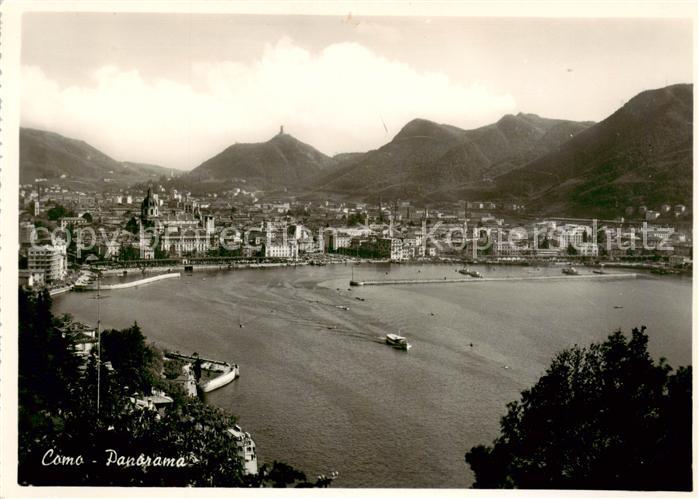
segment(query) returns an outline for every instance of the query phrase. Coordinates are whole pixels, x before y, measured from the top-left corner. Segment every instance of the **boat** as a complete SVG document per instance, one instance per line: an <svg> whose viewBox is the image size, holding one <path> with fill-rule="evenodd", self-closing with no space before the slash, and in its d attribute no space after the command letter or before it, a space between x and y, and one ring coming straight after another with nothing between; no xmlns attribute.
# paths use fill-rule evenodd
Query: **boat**
<svg viewBox="0 0 699 499"><path fill-rule="evenodd" d="M605 274L607 273L603 270L599 269L594 269L593 272L595 274Z"/></svg>
<svg viewBox="0 0 699 499"><path fill-rule="evenodd" d="M467 268L463 269L458 270L458 272L464 275L467 275L471 277L477 278L481 278L483 277L481 273L477 271L471 270Z"/></svg>
<svg viewBox="0 0 699 499"><path fill-rule="evenodd" d="M256 453L256 446L254 441L249 433L242 430L239 425L234 425L234 426L225 430L234 438L238 454L243 461L243 474L248 475L254 475L258 473L258 469Z"/></svg>
<svg viewBox="0 0 699 499"><path fill-rule="evenodd" d="M398 335L388 333L385 340L387 344L395 348L404 350L408 351L411 347L411 344L407 342L406 338Z"/></svg>
<svg viewBox="0 0 699 499"><path fill-rule="evenodd" d="M562 268L562 273L569 275L578 275L578 271L573 267Z"/></svg>
<svg viewBox="0 0 699 499"><path fill-rule="evenodd" d="M168 358L180 360L194 364L198 362L202 373L207 376L201 376L197 384L198 388L205 393L218 389L228 384L240 376L239 365L223 361L213 360L201 358L195 355L191 356L184 355L177 353L166 353L164 357Z"/></svg>

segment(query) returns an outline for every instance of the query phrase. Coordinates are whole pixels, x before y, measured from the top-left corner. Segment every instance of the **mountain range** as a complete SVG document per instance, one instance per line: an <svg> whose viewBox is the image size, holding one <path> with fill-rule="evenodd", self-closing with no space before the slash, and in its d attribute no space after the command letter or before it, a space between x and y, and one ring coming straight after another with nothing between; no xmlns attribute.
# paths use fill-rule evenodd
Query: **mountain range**
<svg viewBox="0 0 699 499"><path fill-rule="evenodd" d="M628 206L671 204L681 203L691 207L693 176L693 85L674 85L640 93L603 121L573 137L558 149L498 178L495 196L527 200L532 207L550 213L564 211L570 214L599 214L616 213Z"/></svg>
<svg viewBox="0 0 699 499"><path fill-rule="evenodd" d="M282 191L305 198L382 199L405 199L428 202L464 200L504 200L521 202L539 212L578 215L616 215L628 205L671 203L692 204L692 179L693 88L691 84L681 84L639 93L610 116L599 123L550 119L531 114L506 115L495 123L477 129L467 130L422 119L412 120L389 142L378 149L362 153L345 153L331 157L283 132L265 142L232 145L174 181L176 185L196 192L217 191L238 186L270 192ZM104 177L130 178L132 183L170 171L157 167L116 161L85 143L48 132L21 129L20 169L22 182L37 177L57 177L62 172L70 178L97 179Z"/></svg>
<svg viewBox="0 0 699 499"><path fill-rule="evenodd" d="M71 139L53 132L29 128L20 128L19 145L20 183L25 184L33 183L37 178L44 178L50 181L60 180L62 184L78 190L83 189L100 190L111 185L125 186L133 183L155 181L163 175L169 176L173 170L155 165L115 160L82 140Z"/></svg>
<svg viewBox="0 0 699 499"><path fill-rule="evenodd" d="M557 149L567 140L591 126L592 122L576 122L541 118L535 114L506 115L495 124L468 131L449 125L439 124L423 119L416 119L410 122L387 144L378 149L353 158L318 178L310 189L324 192L358 194L367 192L381 195L386 198L421 198L432 200L459 197L456 190L486 183L498 176Z"/></svg>

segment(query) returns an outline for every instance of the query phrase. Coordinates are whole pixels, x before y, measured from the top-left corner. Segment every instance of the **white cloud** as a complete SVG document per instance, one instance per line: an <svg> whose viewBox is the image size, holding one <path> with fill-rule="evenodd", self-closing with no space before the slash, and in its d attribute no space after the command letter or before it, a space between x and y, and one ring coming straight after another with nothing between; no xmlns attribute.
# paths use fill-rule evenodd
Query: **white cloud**
<svg viewBox="0 0 699 499"><path fill-rule="evenodd" d="M356 43L331 44L318 53L312 53L285 38L267 47L260 59L250 64L227 61L192 63L190 82L179 82L163 79L146 79L136 70L107 66L96 69L87 84L62 88L37 66L22 67L22 94L21 113L23 125L44 128L87 141L117 159L154 163L190 169L234 142L254 142L268 140L283 123L287 132L329 154L375 148L388 141L409 120L420 117L468 128L492 122L516 107L511 95L497 95L484 84L476 81L468 85L456 84L444 73L421 72L399 61L388 60ZM382 120L390 130L386 135Z"/></svg>

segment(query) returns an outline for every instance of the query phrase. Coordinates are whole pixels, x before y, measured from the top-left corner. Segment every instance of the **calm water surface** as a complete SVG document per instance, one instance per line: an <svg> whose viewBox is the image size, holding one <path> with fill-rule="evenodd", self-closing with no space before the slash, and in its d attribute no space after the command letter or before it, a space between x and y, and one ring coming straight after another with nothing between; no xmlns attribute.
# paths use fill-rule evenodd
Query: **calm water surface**
<svg viewBox="0 0 699 499"><path fill-rule="evenodd" d="M473 445L490 443L497 435L506 404L537 380L557 352L570 346L600 340L618 327L627 332L634 326L648 325L652 355L666 357L672 366L691 364L691 279L649 276L633 280L496 282L362 287L349 289L351 265L220 272L199 272L131 289L106 291L107 298L101 302L104 327L124 328L137 321L149 339L164 347L239 363L242 378L206 396L210 403L230 409L257 441L260 462L283 460L313 475L339 470L338 487L467 487L474 481L463 455ZM354 267L355 280L460 277L453 265L362 265ZM55 313L71 313L79 320L96 323L96 303L91 293L72 293L54 298ZM560 274L560 268L472 267L489 276ZM391 349L382 340L388 331L405 335L414 346L408 353Z"/></svg>

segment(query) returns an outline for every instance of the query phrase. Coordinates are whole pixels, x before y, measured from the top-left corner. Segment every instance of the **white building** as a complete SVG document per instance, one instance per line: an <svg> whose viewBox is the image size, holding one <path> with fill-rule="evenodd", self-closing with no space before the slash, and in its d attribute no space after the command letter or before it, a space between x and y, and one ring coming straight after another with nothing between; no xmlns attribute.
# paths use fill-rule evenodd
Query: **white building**
<svg viewBox="0 0 699 499"><path fill-rule="evenodd" d="M336 232L333 231L326 240L330 249L333 251L336 251L341 248L349 248L351 244L351 236L348 234Z"/></svg>
<svg viewBox="0 0 699 499"><path fill-rule="evenodd" d="M67 258L66 247L63 245L50 246L52 245L46 245L28 248L28 269L32 272L44 272L45 282L57 281L62 280L67 275Z"/></svg>
<svg viewBox="0 0 699 499"><path fill-rule="evenodd" d="M385 258L387 257L392 261L401 261L405 259L403 249L403 243L402 239L389 237L387 238L379 238L376 243L376 247L378 255Z"/></svg>
<svg viewBox="0 0 699 499"><path fill-rule="evenodd" d="M599 253L599 248L597 244L590 242L580 243L575 247L577 251L579 256L584 256L597 257Z"/></svg>
<svg viewBox="0 0 699 499"><path fill-rule="evenodd" d="M296 259L298 258L298 245L295 240L281 241L279 242L268 240L264 247L264 256L277 258Z"/></svg>
<svg viewBox="0 0 699 499"><path fill-rule="evenodd" d="M177 230L173 231L167 230L160 236L160 246L161 250L173 254L180 256L186 253L205 253L211 249L211 244L210 237L204 233L200 233L200 230Z"/></svg>
<svg viewBox="0 0 699 499"><path fill-rule="evenodd" d="M258 473L258 469L255 444L249 432L244 432L237 424L234 427L227 429L228 433L232 436L236 443L236 447L239 455L243 461L243 473L247 475Z"/></svg>
<svg viewBox="0 0 699 499"><path fill-rule="evenodd" d="M557 236L559 248L562 252L566 251L568 247L572 245L576 249L582 244L591 240L591 229L587 226L567 224L557 229Z"/></svg>

